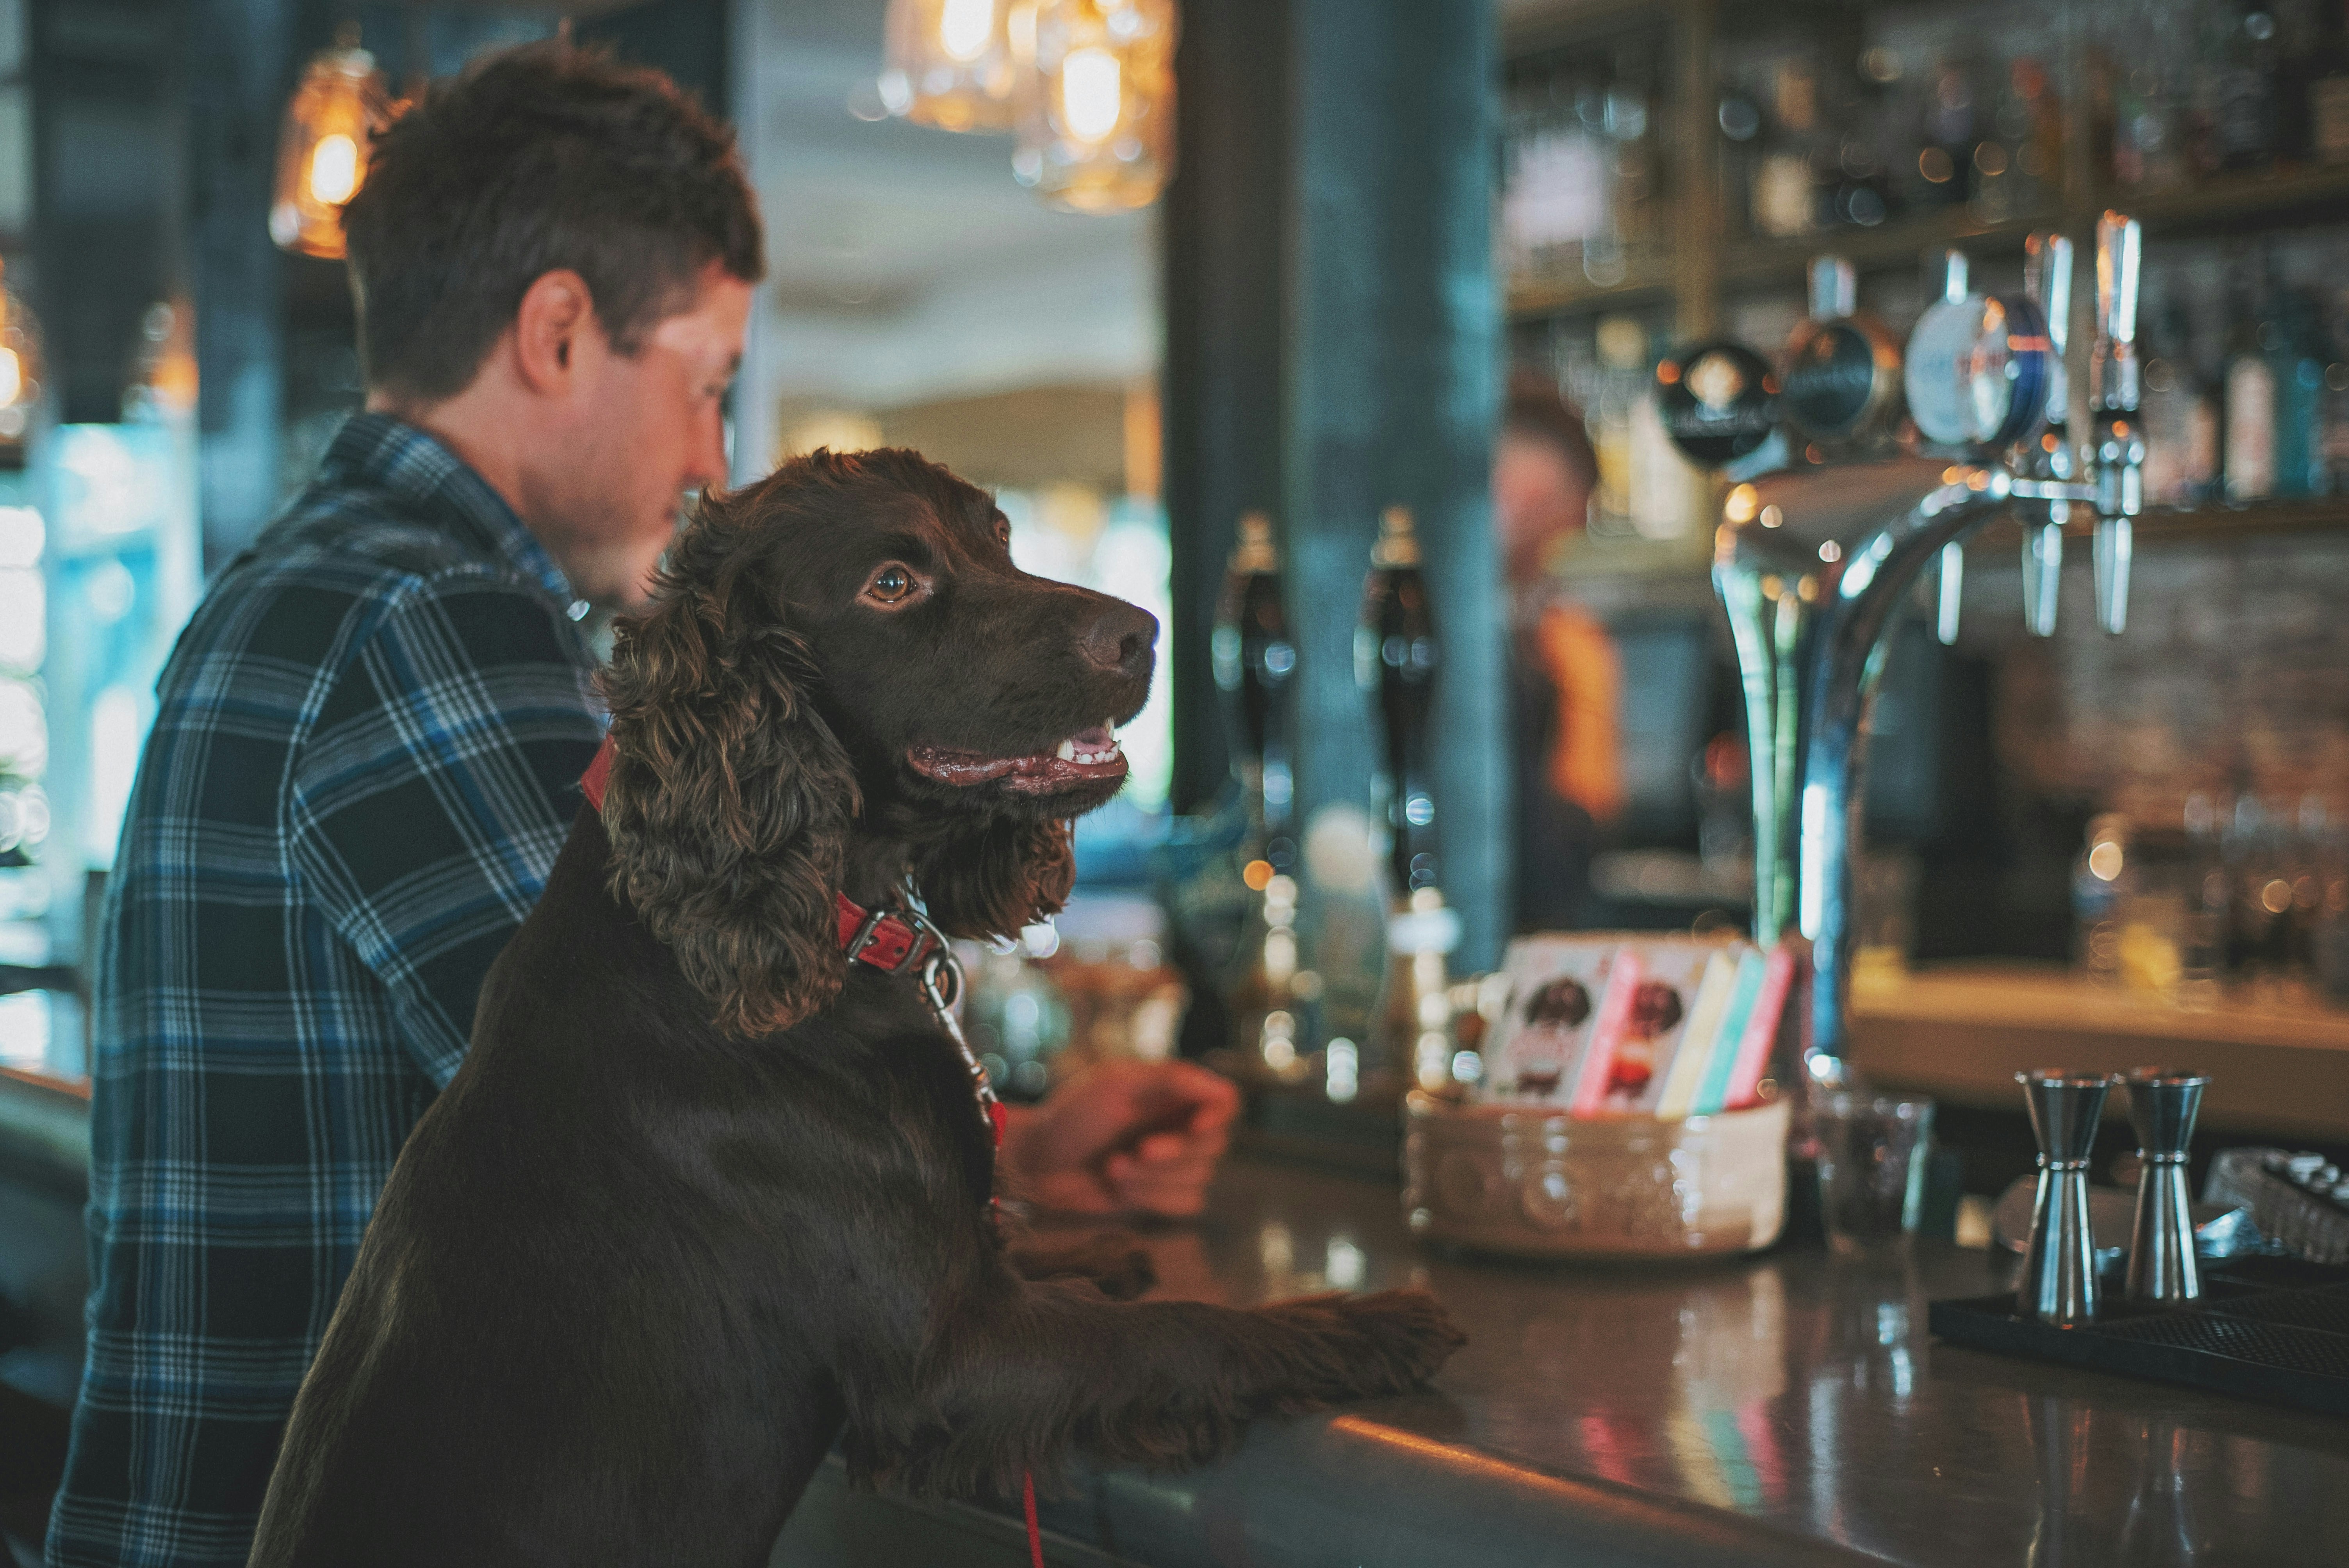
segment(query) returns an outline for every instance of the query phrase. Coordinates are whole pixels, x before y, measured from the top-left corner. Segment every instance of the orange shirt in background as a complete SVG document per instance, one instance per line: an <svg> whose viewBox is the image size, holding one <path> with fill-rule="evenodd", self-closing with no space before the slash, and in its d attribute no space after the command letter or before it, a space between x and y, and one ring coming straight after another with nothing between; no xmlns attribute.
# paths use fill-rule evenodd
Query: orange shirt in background
<svg viewBox="0 0 2349 1568"><path fill-rule="evenodd" d="M1557 703L1554 738L1542 775L1558 796L1579 806L1602 825L1619 817L1624 801L1620 750L1620 662L1612 638L1599 622L1578 606L1555 603L1544 609L1534 629L1534 648L1540 669L1549 681Z"/></svg>

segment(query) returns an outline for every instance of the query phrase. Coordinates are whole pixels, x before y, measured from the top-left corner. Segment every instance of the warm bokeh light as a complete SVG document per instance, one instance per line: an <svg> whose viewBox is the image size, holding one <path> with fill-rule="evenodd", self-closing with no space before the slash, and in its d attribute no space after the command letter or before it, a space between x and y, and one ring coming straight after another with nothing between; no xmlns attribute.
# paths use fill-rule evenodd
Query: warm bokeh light
<svg viewBox="0 0 2349 1568"><path fill-rule="evenodd" d="M996 0L945 0L939 25L939 38L942 48L951 58L966 64L975 61L986 51L994 32L997 16Z"/></svg>
<svg viewBox="0 0 2349 1568"><path fill-rule="evenodd" d="M1038 0L1034 7L1033 90L1023 92L1014 176L1062 211L1102 213L1141 208L1155 201L1173 170L1175 87L1173 61L1180 18L1174 0Z"/></svg>
<svg viewBox="0 0 2349 1568"><path fill-rule="evenodd" d="M34 427L34 413L42 395L42 363L40 330L34 315L0 276L0 469L22 469L26 464L26 441Z"/></svg>
<svg viewBox="0 0 2349 1568"><path fill-rule="evenodd" d="M370 139L395 113L371 55L357 46L357 29L346 28L336 46L313 58L288 107L281 135L275 191L269 220L273 240L283 249L328 259L343 258L346 249L341 221L342 209L365 181Z"/></svg>
<svg viewBox="0 0 2349 1568"><path fill-rule="evenodd" d="M337 133L323 137L312 150L308 188L314 201L336 207L347 201L358 186L358 150L357 142L348 135Z"/></svg>
<svg viewBox="0 0 2349 1568"><path fill-rule="evenodd" d="M1115 56L1103 48L1077 49L1064 60L1060 76L1061 120L1071 136L1087 142L1100 142L1116 130L1121 114L1120 63Z"/></svg>
<svg viewBox="0 0 2349 1568"><path fill-rule="evenodd" d="M885 67L878 85L883 104L892 113L934 128L960 132L1009 130L1019 112L1015 99L1025 58L1018 45L1033 35L1027 19L1034 0L891 0L885 23Z"/></svg>

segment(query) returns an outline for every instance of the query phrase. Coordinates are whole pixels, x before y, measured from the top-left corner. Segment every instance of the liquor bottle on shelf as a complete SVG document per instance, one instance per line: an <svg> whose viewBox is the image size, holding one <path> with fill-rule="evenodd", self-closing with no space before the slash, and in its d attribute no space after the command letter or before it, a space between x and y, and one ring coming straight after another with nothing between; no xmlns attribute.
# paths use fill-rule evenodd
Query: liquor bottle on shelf
<svg viewBox="0 0 2349 1568"><path fill-rule="evenodd" d="M1953 56L1943 56L1931 67L1918 138L1916 197L1920 205L1961 205L1972 198L1976 175L1975 153L1982 141L1982 117L1972 76L1965 61Z"/></svg>
<svg viewBox="0 0 2349 1568"><path fill-rule="evenodd" d="M2225 500L2241 501L2264 498L2273 493L2275 482L2276 385L2273 366L2260 337L2261 305L2248 284L2238 284L2231 314L2231 327L2224 365L2220 464Z"/></svg>
<svg viewBox="0 0 2349 1568"><path fill-rule="evenodd" d="M1645 42L1634 41L1617 49L1604 96L1601 128L1610 148L1607 167L1612 231L1629 263L1643 267L1656 264L1670 236L1663 232L1665 206L1655 108L1655 60Z"/></svg>
<svg viewBox="0 0 2349 1568"><path fill-rule="evenodd" d="M2152 318L2144 372L2140 414L2148 448L2144 474L2145 501L2155 506L2192 506L2210 497L2218 471L2219 418L2215 402L2194 362L2190 336L2184 311L2174 304L2165 315Z"/></svg>
<svg viewBox="0 0 2349 1568"><path fill-rule="evenodd" d="M2267 0L2217 0L2207 14L2199 96L2208 102L2209 131L2205 154L2206 172L2260 169L2273 162L2278 150L2279 50L2275 13Z"/></svg>
<svg viewBox="0 0 2349 1568"><path fill-rule="evenodd" d="M1716 105L1715 119L1723 141L1717 164L1721 182L1720 211L1752 225L1757 187L1759 161L1763 152L1760 135L1764 116L1756 97L1736 83L1725 84Z"/></svg>
<svg viewBox="0 0 2349 1568"><path fill-rule="evenodd" d="M1820 150L1824 160L1814 171L1817 221L1822 228L1876 227L1891 216L1895 206L1886 168L1886 150L1881 134L1883 85L1869 74L1859 53L1828 51L1825 58L1839 63L1837 68L1821 71L1818 99L1823 130Z"/></svg>
<svg viewBox="0 0 2349 1568"><path fill-rule="evenodd" d="M2228 972L2230 922L2229 874L2221 834L2221 813L2210 797L2199 791L2189 795L2183 812L2186 837L2185 898L2187 911L2178 1000L2189 1007L2207 1008L2217 1004Z"/></svg>
<svg viewBox="0 0 2349 1568"><path fill-rule="evenodd" d="M2336 291L2331 296L2332 308L2324 313L2324 334L2329 350L2324 373L2323 414L2323 446L2327 469L2336 490L2349 490L2349 295Z"/></svg>
<svg viewBox="0 0 2349 1568"><path fill-rule="evenodd" d="M2126 39L2117 46L2125 52L2115 66L2112 85L2111 171L2116 185L2147 192L2173 189L2184 183L2188 176L2185 145L2187 138L2177 82L2157 33Z"/></svg>
<svg viewBox="0 0 2349 1568"><path fill-rule="evenodd" d="M2075 960L2091 979L2116 985L2121 977L2123 917L2137 882L2130 851L2130 820L2123 813L2103 813L2092 819L2085 845L2074 866Z"/></svg>
<svg viewBox="0 0 2349 1568"><path fill-rule="evenodd" d="M2304 71L2304 139L2300 155L2317 163L2335 163L2349 160L2349 8L2329 3L2318 8Z"/></svg>
<svg viewBox="0 0 2349 1568"><path fill-rule="evenodd" d="M1786 239L1809 233L1816 228L1819 215L1815 170L1823 161L1817 73L1808 55L1796 53L1779 60L1773 76L1770 111L1763 125L1751 191L1751 222L1755 234Z"/></svg>
<svg viewBox="0 0 2349 1568"><path fill-rule="evenodd" d="M2034 57L2019 56L2007 63L1985 138L1974 148L1975 202L1982 217L1994 222L2029 214L2043 202L2049 185L2060 177L2061 140L2060 112L2047 71Z"/></svg>
<svg viewBox="0 0 2349 1568"><path fill-rule="evenodd" d="M1636 316L1619 315L1600 319L1595 335L1599 366L1592 394L1585 403L1587 425L1599 467L1598 483L1589 499L1589 526L1599 536L1623 537L1636 531L1641 499L1635 489L1639 468L1634 459L1634 411L1648 391L1653 366L1647 332Z"/></svg>
<svg viewBox="0 0 2349 1568"><path fill-rule="evenodd" d="M2271 493L2280 497L2309 497L2329 493L2332 484L2324 449L2324 392L2323 346L2318 337L2316 307L2302 293L2271 284L2270 298L2274 302L2270 318L2261 330L2271 369L2276 425L2273 444L2274 475Z"/></svg>

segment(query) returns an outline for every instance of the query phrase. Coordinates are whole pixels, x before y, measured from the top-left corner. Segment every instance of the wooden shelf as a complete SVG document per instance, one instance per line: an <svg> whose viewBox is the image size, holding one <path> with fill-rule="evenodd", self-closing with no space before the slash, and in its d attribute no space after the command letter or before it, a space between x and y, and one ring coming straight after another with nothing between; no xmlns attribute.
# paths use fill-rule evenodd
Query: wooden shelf
<svg viewBox="0 0 2349 1568"><path fill-rule="evenodd" d="M1971 963L1929 968L1888 983L1854 988L1853 1064L1874 1084L1925 1091L1955 1103L2020 1111L2023 1102L2013 1074L2054 1063L2093 1071L2122 1071L2151 1061L2210 1073L2201 1119L2214 1129L2271 1138L2349 1139L2349 1013L2338 1009L2269 1007L2233 999L2208 1010L2189 1010L2093 982L2053 965ZM2116 1095L2106 1114L2126 1109Z"/></svg>
<svg viewBox="0 0 2349 1568"><path fill-rule="evenodd" d="M2349 533L2349 495L2300 500L2280 500L2149 510L2137 520L2133 537L2139 547L2176 543L2218 542ZM2009 515L1986 525L1969 542L1969 549L2009 551L2020 543L2021 526ZM2066 525L2066 537L2085 540L2093 533L2093 521L2084 521Z"/></svg>
<svg viewBox="0 0 2349 1568"><path fill-rule="evenodd" d="M2138 219L2150 239L2177 239L2224 233L2230 237L2313 223L2349 222L2349 165L2296 167L2232 175L2178 190L2156 193L2106 188L2096 209L2117 208Z"/></svg>
<svg viewBox="0 0 2349 1568"><path fill-rule="evenodd" d="M1512 323L1537 321L1558 315L1640 309L1671 303L1676 295L1670 273L1633 273L1618 284L1598 284L1581 281L1544 281L1510 284L1506 311Z"/></svg>
<svg viewBox="0 0 2349 1568"><path fill-rule="evenodd" d="M1839 229L1795 238L1733 242L1724 245L1720 275L1724 285L1801 284L1812 258L1824 254L1839 255L1862 271L1920 263L1925 256L1950 246L1961 246L1975 258L2022 253L2023 239L2033 232L2056 225L2060 216L2051 211L2010 220L1988 222L1969 209L1954 208L1869 228Z"/></svg>

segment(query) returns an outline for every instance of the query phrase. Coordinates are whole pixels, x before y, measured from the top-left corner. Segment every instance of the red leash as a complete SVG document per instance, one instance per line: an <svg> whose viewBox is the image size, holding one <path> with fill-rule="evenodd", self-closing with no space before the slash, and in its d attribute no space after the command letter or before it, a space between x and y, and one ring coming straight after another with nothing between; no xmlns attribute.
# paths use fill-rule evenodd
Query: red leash
<svg viewBox="0 0 2349 1568"><path fill-rule="evenodd" d="M936 939L926 920L916 923L888 909L867 911L841 892L836 892L838 943L851 960L893 974L907 971L929 956ZM993 1095L983 1070L970 1056L949 1013L941 1006L939 1014L973 1068L981 1108L999 1152L1008 1117L1005 1106ZM607 735L579 784L592 809L601 813L616 748ZM1046 1568L1032 1474L1023 1470L1022 1501L1031 1568ZM955 989L959 992L958 968ZM934 1006L941 999L932 994Z"/></svg>

